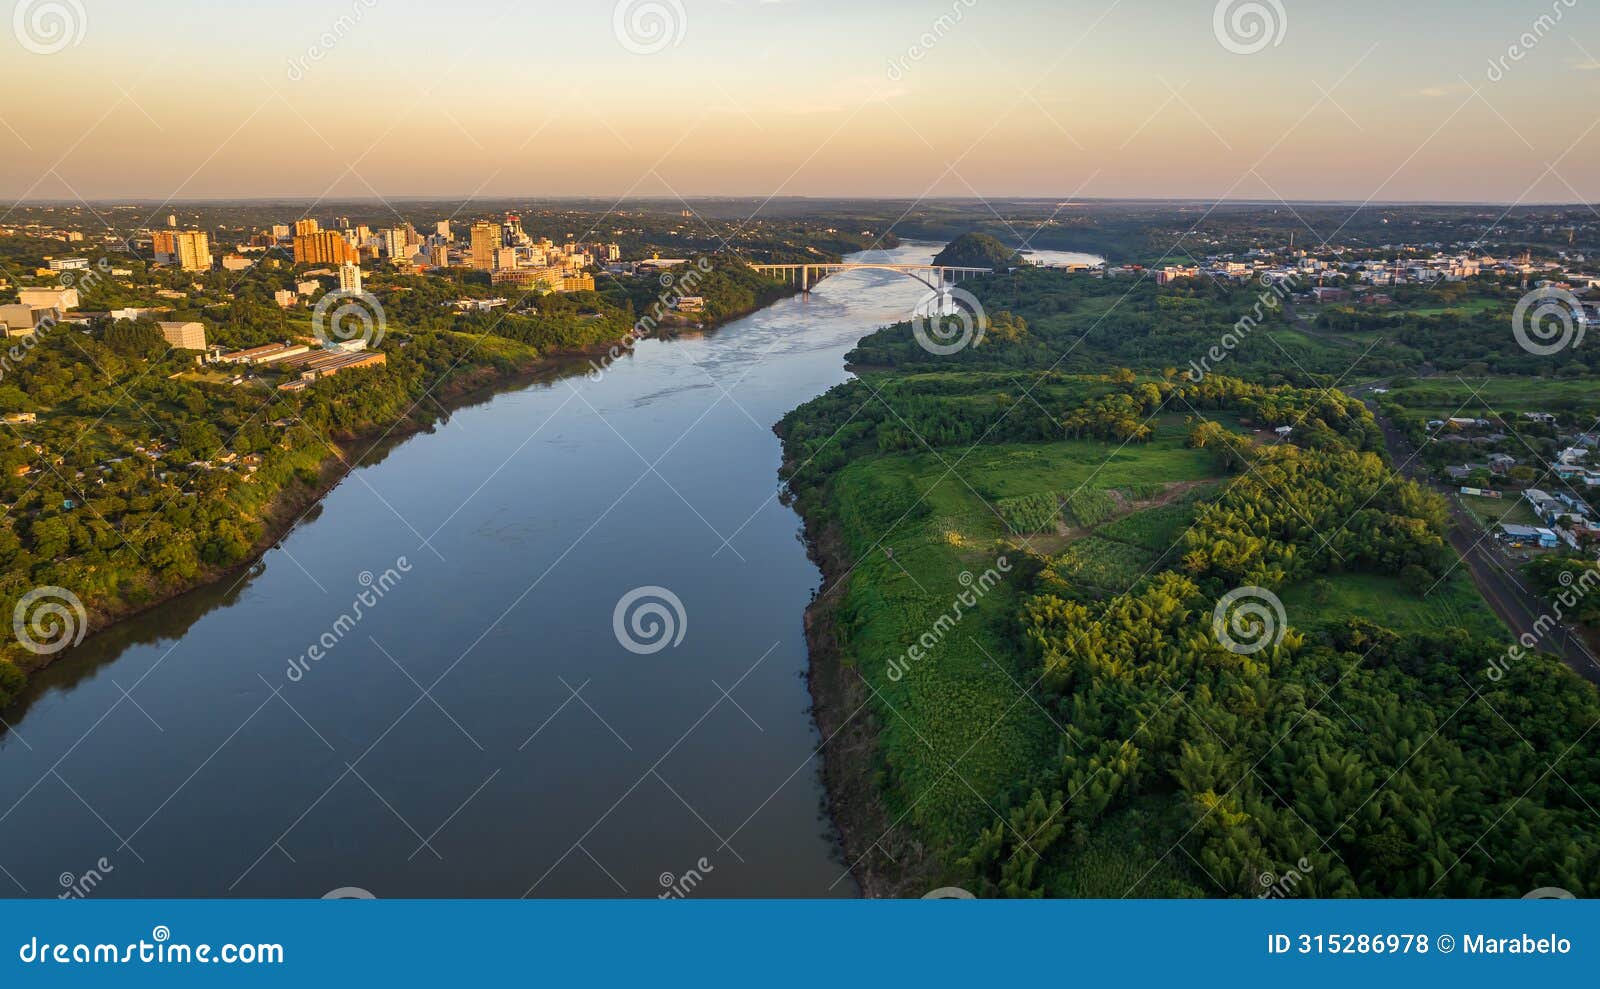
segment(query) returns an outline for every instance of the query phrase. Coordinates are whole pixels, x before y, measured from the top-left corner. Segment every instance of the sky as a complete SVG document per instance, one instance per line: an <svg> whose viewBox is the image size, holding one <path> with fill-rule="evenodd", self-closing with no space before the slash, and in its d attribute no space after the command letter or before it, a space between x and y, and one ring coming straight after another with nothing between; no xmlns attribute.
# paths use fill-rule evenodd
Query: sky
<svg viewBox="0 0 1600 989"><path fill-rule="evenodd" d="M274 0L6 0L13 16L0 29L0 199L197 199L231 197L752 196L1154 198L1566 203L1600 200L1600 4L1587 0L945 0Z"/></svg>

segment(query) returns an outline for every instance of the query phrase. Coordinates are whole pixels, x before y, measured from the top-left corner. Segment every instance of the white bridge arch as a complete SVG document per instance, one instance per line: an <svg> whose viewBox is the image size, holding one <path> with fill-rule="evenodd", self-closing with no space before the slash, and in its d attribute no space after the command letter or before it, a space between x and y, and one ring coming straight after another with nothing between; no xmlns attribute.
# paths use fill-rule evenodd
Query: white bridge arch
<svg viewBox="0 0 1600 989"><path fill-rule="evenodd" d="M925 264L860 263L842 262L837 263L789 264L749 264L752 270L784 281L789 284L798 284L803 291L809 291L812 285L826 277L840 272L862 270L881 270L899 273L915 279L939 292L947 285L993 273L992 268L966 267Z"/></svg>

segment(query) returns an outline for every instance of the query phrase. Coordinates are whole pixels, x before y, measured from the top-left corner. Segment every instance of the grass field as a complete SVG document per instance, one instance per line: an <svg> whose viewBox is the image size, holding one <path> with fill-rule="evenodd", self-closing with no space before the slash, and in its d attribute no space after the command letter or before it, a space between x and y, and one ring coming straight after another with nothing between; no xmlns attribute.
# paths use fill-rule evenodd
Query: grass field
<svg viewBox="0 0 1600 989"><path fill-rule="evenodd" d="M1509 311L1507 301L1494 299L1472 299L1448 306L1433 306L1409 309L1397 309L1397 311L1419 316L1436 316L1451 313L1464 316L1469 316L1505 312Z"/></svg>
<svg viewBox="0 0 1600 989"><path fill-rule="evenodd" d="M1490 528L1502 523L1533 526L1544 524L1534 514L1528 503L1514 492L1509 492L1505 498L1497 500L1470 496L1454 496L1483 527Z"/></svg>
<svg viewBox="0 0 1600 989"><path fill-rule="evenodd" d="M1518 413L1536 411L1589 410L1600 411L1600 393L1589 380L1532 377L1458 378L1452 376L1422 380L1391 390L1389 397L1398 401L1412 411L1442 417L1454 415L1480 415L1486 410Z"/></svg>
<svg viewBox="0 0 1600 989"><path fill-rule="evenodd" d="M838 475L835 495L846 540L858 566L841 611L847 651L876 694L890 816L902 814L940 839L964 840L995 817L985 801L1044 764L1058 742L1057 729L1022 692L1035 676L1016 642L1013 625L1020 589L1003 580L897 680L889 667L946 614L973 577L997 567L998 541L1012 539L1050 553L1052 536L1012 535L996 503L1051 493L1066 498L1078 491L1129 491L1146 496L1173 483L1203 481L1215 472L1212 454L1185 447L1181 415L1141 446L1089 441L981 446L950 473L948 459L928 454L897 454L858 461ZM1084 583L1123 592L1188 525L1183 508L1137 513L1106 526L1118 539L1089 545Z"/></svg>
<svg viewBox="0 0 1600 989"><path fill-rule="evenodd" d="M950 473L944 460L929 454L874 457L851 465L836 480L835 496L846 540L858 566L840 611L847 652L876 694L890 816L902 814L937 840L964 841L994 818L985 801L1041 766L1057 743L1057 730L1022 690L1033 679L1011 628L1020 590L1005 580L938 637L938 642L896 679L889 667L941 620L974 577L998 568L996 540L1014 538L993 506L995 501L1053 492L1165 487L1170 482L1207 479L1215 468L1208 452L1184 448L1182 428L1167 428L1150 444L1121 447L1093 440L981 447ZM1156 552L1110 541L1092 557L1096 581L1134 580ZM1153 546L1158 534L1182 532L1166 514L1156 523L1114 523Z"/></svg>
<svg viewBox="0 0 1600 989"><path fill-rule="evenodd" d="M1424 597L1405 587L1397 577L1366 574L1337 574L1295 584L1280 595L1290 624L1305 629L1324 622L1363 618L1396 630L1443 630L1459 628L1493 637L1506 637L1509 633L1478 593L1470 578L1459 569Z"/></svg>

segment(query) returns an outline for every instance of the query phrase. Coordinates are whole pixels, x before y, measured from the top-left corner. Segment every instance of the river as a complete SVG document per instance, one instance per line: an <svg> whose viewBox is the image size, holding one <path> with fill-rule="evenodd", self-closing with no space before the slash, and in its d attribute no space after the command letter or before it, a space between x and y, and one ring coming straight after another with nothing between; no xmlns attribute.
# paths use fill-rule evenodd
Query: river
<svg viewBox="0 0 1600 989"><path fill-rule="evenodd" d="M875 327L905 319L928 289L898 273L865 271L831 276L807 298L790 298L706 335L644 343L597 380L575 375L528 385L455 410L439 427L378 450L241 579L187 595L91 638L36 678L0 728L0 893L13 896L319 897L342 888L384 897L855 896L832 832L814 753L821 740L809 715L802 613L820 579L801 542L799 519L778 500L779 443L770 428L784 413L847 378L842 355ZM923 263L935 246L909 243L869 259ZM632 594L644 610L626 609L617 628L617 604Z"/></svg>

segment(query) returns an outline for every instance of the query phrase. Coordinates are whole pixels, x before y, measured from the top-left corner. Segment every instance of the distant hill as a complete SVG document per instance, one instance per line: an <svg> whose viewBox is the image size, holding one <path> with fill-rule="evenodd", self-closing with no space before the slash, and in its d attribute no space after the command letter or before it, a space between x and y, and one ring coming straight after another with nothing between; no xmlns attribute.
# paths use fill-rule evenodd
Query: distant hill
<svg viewBox="0 0 1600 989"><path fill-rule="evenodd" d="M1021 255L991 235L977 233L967 233L958 237L947 245L934 259L934 264L961 267L983 267L1003 270L1021 264Z"/></svg>

